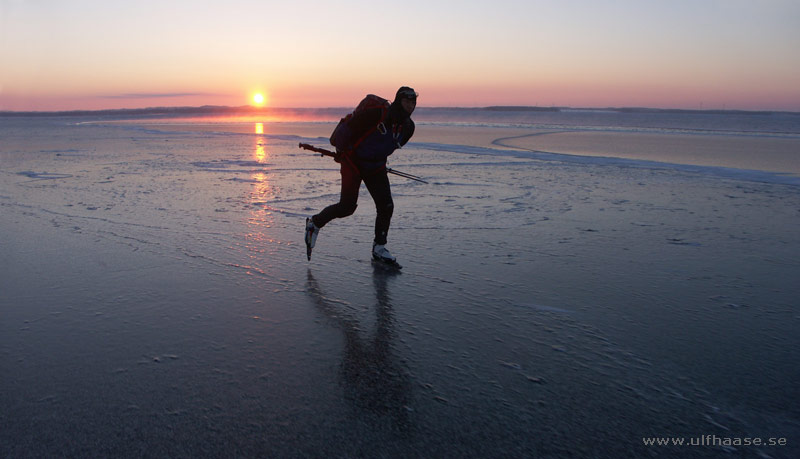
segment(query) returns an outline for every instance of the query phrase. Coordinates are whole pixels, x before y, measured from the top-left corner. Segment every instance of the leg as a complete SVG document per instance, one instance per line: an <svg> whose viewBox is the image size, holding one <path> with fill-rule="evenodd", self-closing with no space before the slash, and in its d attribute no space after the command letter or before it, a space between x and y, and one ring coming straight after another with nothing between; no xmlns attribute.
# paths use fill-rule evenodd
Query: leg
<svg viewBox="0 0 800 459"><path fill-rule="evenodd" d="M333 219L346 217L353 214L356 210L359 190L362 179L357 169L352 165L350 161L342 161L341 166L341 188L340 201L323 209L320 213L312 217L315 225L320 229Z"/></svg>
<svg viewBox="0 0 800 459"><path fill-rule="evenodd" d="M375 226L375 243L381 245L385 245L387 241L387 236L394 208L388 176L387 172L384 170L364 178L364 182L375 203L377 212Z"/></svg>

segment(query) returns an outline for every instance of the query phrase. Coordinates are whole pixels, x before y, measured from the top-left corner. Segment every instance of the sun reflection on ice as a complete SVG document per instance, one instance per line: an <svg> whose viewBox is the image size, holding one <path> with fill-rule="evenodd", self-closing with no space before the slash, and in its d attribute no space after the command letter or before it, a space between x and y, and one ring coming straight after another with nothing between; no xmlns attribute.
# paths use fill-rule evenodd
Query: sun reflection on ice
<svg viewBox="0 0 800 459"><path fill-rule="evenodd" d="M262 137L264 133L264 127L263 123L259 123L255 123L254 130L256 132L254 133L260 135L256 137L256 146L254 154L254 159L259 163L265 163L267 154L265 145L266 141L265 137Z"/></svg>
<svg viewBox="0 0 800 459"><path fill-rule="evenodd" d="M268 172L261 166L251 173L252 188L249 193L250 211L248 222L250 228L246 236L248 243L251 258L256 259L264 252L268 245L274 242L269 236L266 230L271 228L272 214L268 209L268 204L271 197L271 185L269 179ZM255 143L253 153L253 158L255 162L262 166L267 164L268 153L264 133L264 123L259 122L254 123Z"/></svg>
<svg viewBox="0 0 800 459"><path fill-rule="evenodd" d="M251 192L251 204L258 207L263 208L267 203L270 190L270 185L267 172L262 166L252 172L251 178L254 188ZM263 137L264 131L264 123L255 123L254 130L257 135L253 155L255 162L264 167L267 163L267 158L268 154L266 144L266 138Z"/></svg>

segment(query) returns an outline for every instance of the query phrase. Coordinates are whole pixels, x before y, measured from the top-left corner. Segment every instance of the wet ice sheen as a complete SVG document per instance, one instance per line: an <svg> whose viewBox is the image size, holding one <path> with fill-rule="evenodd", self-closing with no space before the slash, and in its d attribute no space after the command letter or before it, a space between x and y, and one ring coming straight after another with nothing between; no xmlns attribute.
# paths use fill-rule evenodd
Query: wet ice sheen
<svg viewBox="0 0 800 459"><path fill-rule="evenodd" d="M530 456L553 457L700 457L795 456L798 436L797 381L799 240L796 233L800 188L784 179L762 180L764 175L632 162L552 156L435 141L411 143L391 158L392 167L426 178L430 186L392 177L396 209L389 246L406 268L400 274L377 269L370 261L373 208L365 190L355 216L327 225L308 264L301 239L305 216L337 199L338 174L333 161L297 151L298 136L259 134L242 125L147 126L66 123L61 119L35 119L0 146L0 238L3 254L0 309L0 456L117 455L369 456L486 457ZM789 437L785 449L647 449L641 437L699 435ZM319 135L300 139L323 144L325 125Z"/></svg>

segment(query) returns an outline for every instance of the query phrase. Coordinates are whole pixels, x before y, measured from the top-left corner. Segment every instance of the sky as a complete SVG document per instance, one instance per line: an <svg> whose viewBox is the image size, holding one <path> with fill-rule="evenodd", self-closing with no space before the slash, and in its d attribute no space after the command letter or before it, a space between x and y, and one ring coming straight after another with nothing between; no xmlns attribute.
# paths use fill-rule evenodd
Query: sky
<svg viewBox="0 0 800 459"><path fill-rule="evenodd" d="M406 0L402 1L256 0L173 0L116 2L105 0L0 0L0 110L33 111L250 104L255 93L264 93L268 107L344 107L354 105L364 94L375 93L391 99L399 85L412 86L420 93L419 106L475 106L506 105L771 110L800 111L800 3L796 0L550 0Z"/></svg>

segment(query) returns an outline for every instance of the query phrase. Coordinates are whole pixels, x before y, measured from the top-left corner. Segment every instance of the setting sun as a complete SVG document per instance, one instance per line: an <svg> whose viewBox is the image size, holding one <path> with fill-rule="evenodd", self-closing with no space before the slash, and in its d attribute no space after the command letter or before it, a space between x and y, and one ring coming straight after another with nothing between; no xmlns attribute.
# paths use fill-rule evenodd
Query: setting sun
<svg viewBox="0 0 800 459"><path fill-rule="evenodd" d="M261 93L256 93L252 98L254 105L260 106L265 104L265 96Z"/></svg>

